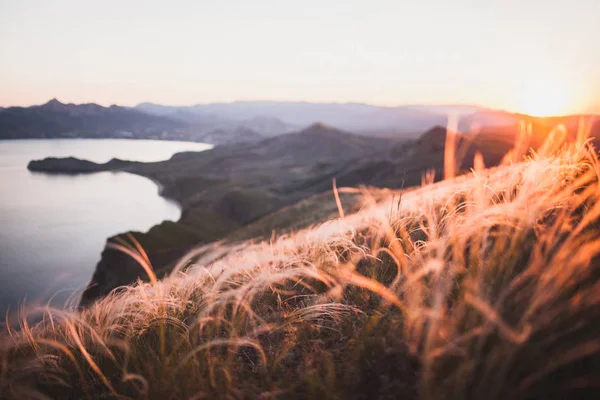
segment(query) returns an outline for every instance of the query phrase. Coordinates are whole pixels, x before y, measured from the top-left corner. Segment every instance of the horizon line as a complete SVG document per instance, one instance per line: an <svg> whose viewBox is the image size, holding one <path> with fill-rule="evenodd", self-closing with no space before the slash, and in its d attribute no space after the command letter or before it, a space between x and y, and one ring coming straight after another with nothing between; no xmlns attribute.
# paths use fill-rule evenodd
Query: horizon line
<svg viewBox="0 0 600 400"><path fill-rule="evenodd" d="M408 108L429 107L453 107L476 108L480 109L481 111L502 112L513 114L527 115L532 117L541 118L566 117L580 115L587 115L600 116L600 110L596 111L584 111L546 116L531 115L521 111L484 106L484 105L464 103L440 103L436 102L428 103L402 103L394 105L384 104L370 103L359 101L322 101L300 100L288 100L256 99L250 100L244 99L228 101L201 102L181 105L165 104L152 101L145 101L139 102L132 106L123 105L115 103L107 104L108 103L86 102L77 103L69 102L64 102L60 100L56 96L43 103L38 104L20 105L6 105L0 106L1 109L39 107L54 101L58 102L65 105L97 105L106 108L115 106L118 107L134 109L139 106L145 104L176 108L185 107L191 107L213 105L227 105L245 103L290 103L324 105L358 105L383 108L397 108L404 107Z"/></svg>

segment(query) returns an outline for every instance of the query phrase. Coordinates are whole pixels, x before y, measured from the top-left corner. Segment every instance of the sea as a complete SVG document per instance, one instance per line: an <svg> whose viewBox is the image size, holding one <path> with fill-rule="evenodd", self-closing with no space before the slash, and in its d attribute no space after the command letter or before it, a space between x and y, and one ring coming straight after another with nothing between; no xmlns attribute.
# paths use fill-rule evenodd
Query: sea
<svg viewBox="0 0 600 400"><path fill-rule="evenodd" d="M149 179L124 172L106 172L76 175L54 175L29 171L26 166L30 160L48 157L75 157L103 163L113 158L145 162L167 160L175 153L185 151L202 151L212 148L210 144L171 141L113 139L49 139L45 140L14 140L0 141L0 313L3 320L6 315L13 317L48 303L55 307L73 306L91 278L108 237L130 230L145 231L164 220L178 221L181 211L177 204L160 196L158 186Z"/></svg>

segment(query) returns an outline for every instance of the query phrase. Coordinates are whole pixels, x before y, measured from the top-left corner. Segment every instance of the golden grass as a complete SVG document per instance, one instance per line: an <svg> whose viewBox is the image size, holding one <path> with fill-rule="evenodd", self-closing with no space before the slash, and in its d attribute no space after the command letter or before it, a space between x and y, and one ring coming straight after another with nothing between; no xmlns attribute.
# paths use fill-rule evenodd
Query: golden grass
<svg viewBox="0 0 600 400"><path fill-rule="evenodd" d="M484 171L482 159L476 160L474 172L377 201L365 190L362 211L268 242L240 244L216 259L203 258L204 250L190 255L167 279L121 288L85 311L76 312L44 308L42 321L30 327L24 317L19 330L7 329L0 348L0 397L15 398L323 398L481 398L492 399L567 398L600 394L600 205L599 164L594 151L584 144L585 134L567 146L559 128L540 151L517 163L525 152L517 147L501 167ZM119 244L145 264L143 250L132 244ZM151 274L151 265L143 266Z"/></svg>

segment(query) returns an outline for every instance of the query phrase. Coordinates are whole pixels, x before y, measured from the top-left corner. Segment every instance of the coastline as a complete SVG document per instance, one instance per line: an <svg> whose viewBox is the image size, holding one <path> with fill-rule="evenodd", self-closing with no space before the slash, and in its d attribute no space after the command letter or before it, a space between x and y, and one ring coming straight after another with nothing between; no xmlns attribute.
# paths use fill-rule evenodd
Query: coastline
<svg viewBox="0 0 600 400"><path fill-rule="evenodd" d="M162 236L170 236L174 227L181 224L187 210L180 197L168 189L168 184L155 175L141 172L131 167L140 164L152 164L167 161L176 154L188 152L199 153L214 148L209 144L204 144L206 148L201 150L185 149L178 150L159 161L127 161L119 159L112 159L104 163L97 163L72 157L68 158L48 157L42 160L34 159L28 163L26 169L35 174L81 175L98 172L122 172L138 176L152 182L156 188L156 194L165 201L176 206L178 213L169 219L157 220L143 231L138 231L134 229L117 230L104 238L104 243L96 255L96 261L91 265L92 271L87 277L81 298L85 300L91 292L86 294L92 286L100 286L104 288L98 295L90 296L95 299L102 296L116 285L129 284L128 280L139 274L139 267L131 264L130 260L117 258L118 262L114 263L114 267L107 268L102 261L106 259L115 260L114 254L107 252L106 244L118 238L132 234L152 253L156 250L161 259L159 264L164 264L164 249L157 245ZM122 275L118 270L122 267L133 272L125 275L129 278L117 282L107 277L111 275ZM29 143L38 141L47 143L47 139L16 139L3 142L14 142L25 141ZM158 142L158 140L146 139L139 139L144 142ZM79 138L79 140L96 142L96 139ZM189 237L184 243L183 247L188 248ZM71 140L67 139L57 138L56 141ZM116 140L112 138L106 138L107 141ZM183 143L188 144L190 142L171 141ZM182 246L175 246L177 250ZM105 269L105 273L99 271ZM161 265L156 265L160 269Z"/></svg>
<svg viewBox="0 0 600 400"><path fill-rule="evenodd" d="M62 294L77 291L77 297L92 277L108 238L127 231L147 232L164 221L178 222L183 214L181 204L167 194L156 179L137 174L101 173L94 176L52 176L39 172L33 173L26 169L28 161L44 154L62 154L69 153L87 155L92 150L100 159L110 154L110 148L118 144L120 155L129 153L133 157L137 148L141 156L154 155L153 148L164 151L174 147L164 143L153 144L149 151L145 143L123 143L112 140L102 143L93 140L86 143L68 140L58 143L48 140L0 142L0 171L2 175L4 192L0 206L0 218L3 224L0 254L2 283L0 289L2 299L0 309L4 312L9 306L14 312L26 297L28 305L41 305L51 298L56 298L52 305L62 307L67 296Z"/></svg>

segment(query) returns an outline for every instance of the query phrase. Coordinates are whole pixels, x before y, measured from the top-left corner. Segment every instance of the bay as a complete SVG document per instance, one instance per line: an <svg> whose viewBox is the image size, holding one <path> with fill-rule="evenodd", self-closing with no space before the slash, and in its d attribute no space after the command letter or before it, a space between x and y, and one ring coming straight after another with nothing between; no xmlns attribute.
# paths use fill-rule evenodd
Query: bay
<svg viewBox="0 0 600 400"><path fill-rule="evenodd" d="M51 299L53 306L61 307L69 298L73 304L92 276L107 238L121 232L132 230L145 231L164 220L177 221L181 215L178 205L159 196L157 185L146 178L122 172L106 172L83 175L52 175L31 172L26 169L29 160L50 157L76 157L104 163L114 157L134 161L158 161L168 159L175 153L183 151L201 151L209 149L211 145L200 143L144 140L109 139L53 139L48 140L20 140L0 141L0 314L14 313L25 299L27 305L40 305Z"/></svg>

